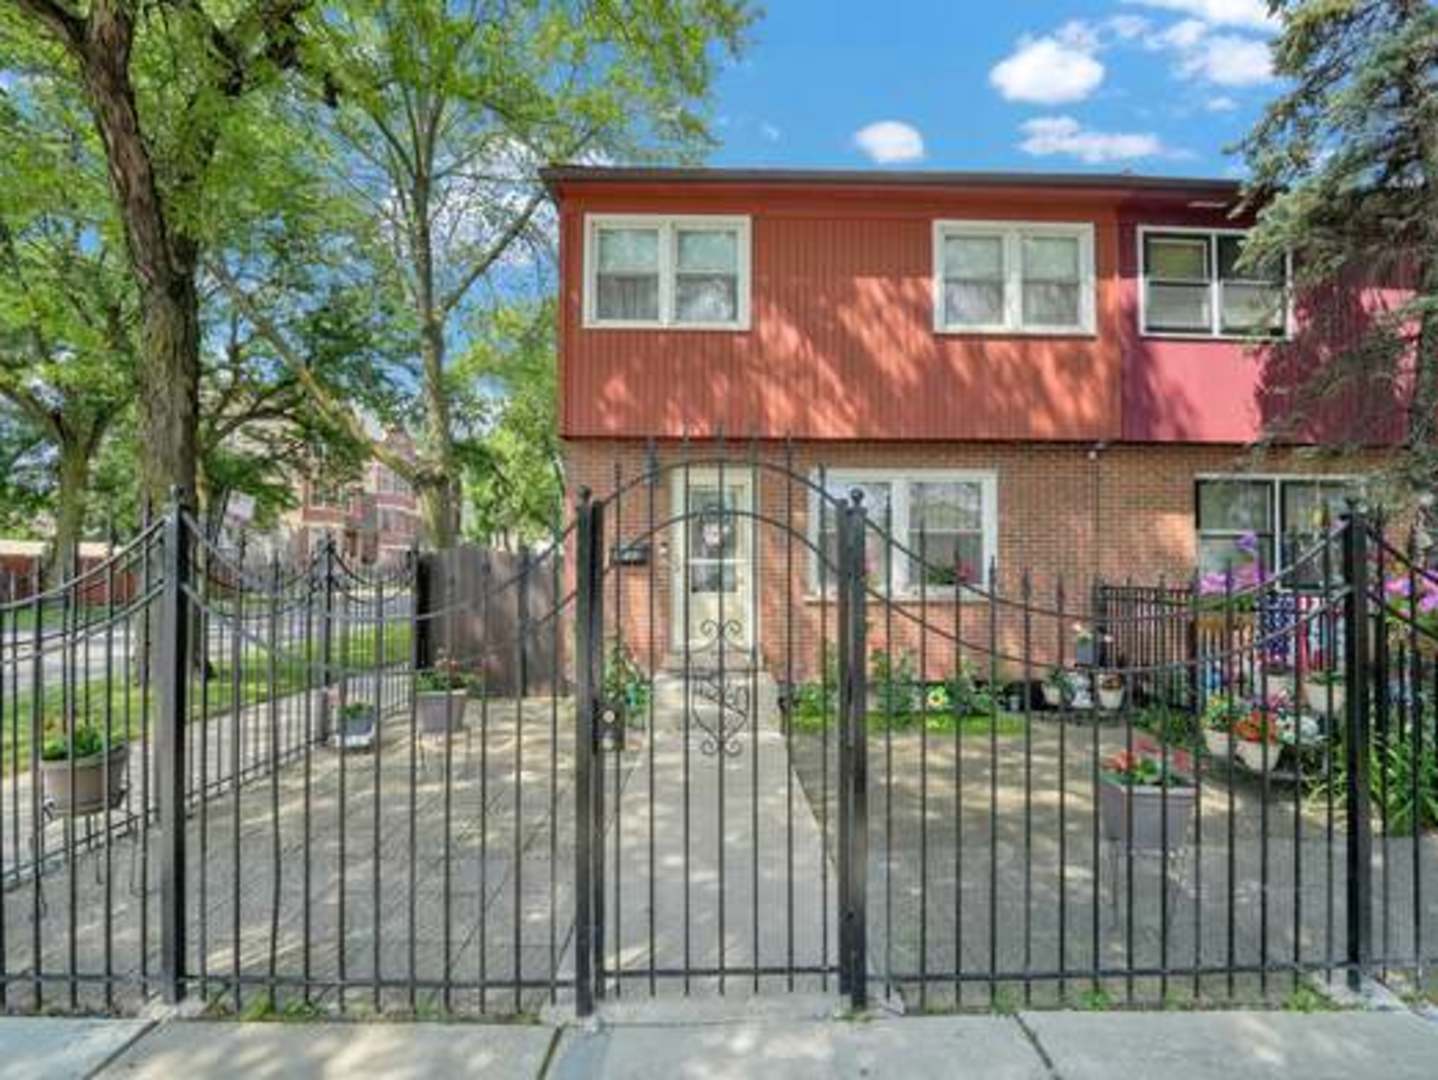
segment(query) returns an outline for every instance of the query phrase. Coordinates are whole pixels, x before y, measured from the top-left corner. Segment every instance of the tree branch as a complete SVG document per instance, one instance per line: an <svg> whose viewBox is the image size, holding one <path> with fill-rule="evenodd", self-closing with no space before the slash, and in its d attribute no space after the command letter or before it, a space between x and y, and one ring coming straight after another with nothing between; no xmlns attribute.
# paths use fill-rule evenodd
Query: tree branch
<svg viewBox="0 0 1438 1080"><path fill-rule="evenodd" d="M18 0L20 10L40 22L68 49L79 51L83 46L86 34L86 20L73 12L57 0Z"/></svg>

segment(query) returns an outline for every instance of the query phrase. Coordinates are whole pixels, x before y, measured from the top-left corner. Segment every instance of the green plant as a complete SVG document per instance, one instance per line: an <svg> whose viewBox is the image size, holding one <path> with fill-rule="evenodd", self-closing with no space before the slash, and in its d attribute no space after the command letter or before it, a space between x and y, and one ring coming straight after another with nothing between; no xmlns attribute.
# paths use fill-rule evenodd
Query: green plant
<svg viewBox="0 0 1438 1080"><path fill-rule="evenodd" d="M644 713L648 705L650 693L649 682L626 644L621 640L615 638L606 654L603 678L603 694L607 701L623 709L627 716L634 717Z"/></svg>
<svg viewBox="0 0 1438 1080"><path fill-rule="evenodd" d="M341 707L338 711L340 718L345 721L366 719L374 713L374 706L366 702L350 702Z"/></svg>
<svg viewBox="0 0 1438 1080"><path fill-rule="evenodd" d="M1103 761L1102 775L1105 780L1123 786L1154 786L1174 788L1193 787L1191 756L1183 750L1171 750L1166 753L1146 742L1135 747L1135 751L1122 750L1108 756Z"/></svg>
<svg viewBox="0 0 1438 1080"><path fill-rule="evenodd" d="M53 731L48 733L42 744L40 758L45 761L69 760L72 748L74 758L78 760L98 755L106 751L107 743L104 728L94 723L82 722L75 726L72 739L65 731ZM109 747L114 748L124 744L125 738L121 732L112 732L109 740Z"/></svg>
<svg viewBox="0 0 1438 1080"><path fill-rule="evenodd" d="M1135 726L1158 736L1161 741L1180 746L1199 746L1203 743L1202 734L1203 723L1201 717L1180 709L1175 709L1163 704L1149 706L1139 712L1134 721Z"/></svg>
<svg viewBox="0 0 1438 1080"><path fill-rule="evenodd" d="M461 669L458 662L441 651L430 669L419 672L416 677L416 691L423 693L443 693L466 689L469 684L469 679Z"/></svg>
<svg viewBox="0 0 1438 1080"><path fill-rule="evenodd" d="M1369 784L1372 818L1377 829L1384 820L1389 835L1411 835L1415 825L1421 830L1438 829L1438 750L1426 740L1419 753L1415 753L1411 738L1394 732L1386 741L1376 740L1369 753ZM1326 805L1329 799L1339 808L1346 804L1348 785L1346 755L1334 749L1331 777L1319 778L1310 788L1310 798ZM1431 716L1425 716L1421 723L1432 725Z"/></svg>
<svg viewBox="0 0 1438 1080"><path fill-rule="evenodd" d="M1292 1012L1307 1013L1336 1010L1337 1006L1331 999L1310 985L1300 983L1291 991L1282 1004L1283 1010Z"/></svg>
<svg viewBox="0 0 1438 1080"><path fill-rule="evenodd" d="M1208 699L1200 718L1203 728L1220 732L1227 732L1234 725L1249 716L1252 711L1252 704L1241 698L1231 698L1222 694L1215 694Z"/></svg>
<svg viewBox="0 0 1438 1080"><path fill-rule="evenodd" d="M991 713L995 706L995 699L988 689L979 685L970 666L966 663L961 663L958 672L946 683L949 693L951 706L954 714L960 717L982 716Z"/></svg>
<svg viewBox="0 0 1438 1080"><path fill-rule="evenodd" d="M877 698L877 707L886 716L898 722L911 718L918 706L921 687L915 676L913 656L908 650L901 651L896 661L889 651L876 649L871 653L870 662L871 670L870 675L871 685Z"/></svg>
<svg viewBox="0 0 1438 1080"><path fill-rule="evenodd" d="M1308 681L1320 685L1342 685L1345 681L1344 670L1335 668L1328 670L1320 669L1306 672L1305 677Z"/></svg>

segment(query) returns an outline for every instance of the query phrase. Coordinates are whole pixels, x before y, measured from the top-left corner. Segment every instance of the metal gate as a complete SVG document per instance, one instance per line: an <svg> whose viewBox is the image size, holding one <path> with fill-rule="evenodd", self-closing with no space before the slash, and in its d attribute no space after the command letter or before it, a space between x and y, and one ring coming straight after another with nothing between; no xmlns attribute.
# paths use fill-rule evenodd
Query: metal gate
<svg viewBox="0 0 1438 1080"><path fill-rule="evenodd" d="M651 455L642 474L628 482L616 469L614 493L601 501L582 491L576 516L576 981L578 1010L586 1015L597 999L639 990L648 994L812 989L845 993L857 1008L867 1002L867 744L862 731L867 623L863 563L865 516L860 500L842 501L787 465L750 459L689 458L664 467ZM818 790L804 791L795 766L795 691L799 669L819 675ZM816 563L819 634L805 644L796 643L794 572L799 559ZM770 616L784 623L783 655L766 664L757 622ZM833 523L832 551L814 542L798 513L800 501ZM783 565L784 603L763 602L765 567ZM627 640L625 606L642 603L639 650ZM785 491L781 507L760 505L761 476ZM659 549L668 551L670 567L659 568Z"/></svg>

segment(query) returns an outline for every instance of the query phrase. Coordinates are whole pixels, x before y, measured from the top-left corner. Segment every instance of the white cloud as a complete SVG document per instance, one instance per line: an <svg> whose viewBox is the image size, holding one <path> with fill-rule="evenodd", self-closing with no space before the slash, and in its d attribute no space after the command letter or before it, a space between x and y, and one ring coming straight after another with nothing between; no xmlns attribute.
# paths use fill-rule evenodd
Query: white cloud
<svg viewBox="0 0 1438 1080"><path fill-rule="evenodd" d="M759 126L759 131L762 138L769 142L778 142L782 136L782 130L776 125L769 122L761 122Z"/></svg>
<svg viewBox="0 0 1438 1080"><path fill-rule="evenodd" d="M1168 153L1159 137L1152 133L1107 132L1084 128L1076 119L1068 116L1033 118L1021 124L1020 129L1025 137L1018 148L1034 156L1068 155L1090 164L1158 156Z"/></svg>
<svg viewBox="0 0 1438 1080"><path fill-rule="evenodd" d="M1226 112L1236 110L1239 104L1234 98L1224 95L1218 95L1207 100L1203 105L1206 110L1212 112Z"/></svg>
<svg viewBox="0 0 1438 1080"><path fill-rule="evenodd" d="M1179 12L1214 26L1230 26L1258 30L1272 29L1275 24L1269 17L1266 0L1123 0L1127 4Z"/></svg>
<svg viewBox="0 0 1438 1080"><path fill-rule="evenodd" d="M1211 35L1203 38L1191 49L1180 50L1178 69L1182 76L1201 78L1218 85L1235 87L1252 86L1269 81L1273 76L1271 57L1267 42L1257 39L1231 35Z"/></svg>
<svg viewBox="0 0 1438 1080"><path fill-rule="evenodd" d="M902 121L886 120L869 124L856 132L853 137L853 144L875 162L881 164L889 164L922 160L925 155L925 150L922 135L915 127Z"/></svg>
<svg viewBox="0 0 1438 1080"><path fill-rule="evenodd" d="M1050 35L1021 38L1014 52L991 69L990 82L1006 100L1049 105L1076 102L1088 97L1104 80L1105 67L1093 54L1099 47L1098 33L1087 24L1074 19Z"/></svg>
<svg viewBox="0 0 1438 1080"><path fill-rule="evenodd" d="M1124 41L1129 41L1142 37L1150 31L1151 23L1146 17L1136 15L1120 14L1111 17L1105 21L1105 25L1115 36Z"/></svg>

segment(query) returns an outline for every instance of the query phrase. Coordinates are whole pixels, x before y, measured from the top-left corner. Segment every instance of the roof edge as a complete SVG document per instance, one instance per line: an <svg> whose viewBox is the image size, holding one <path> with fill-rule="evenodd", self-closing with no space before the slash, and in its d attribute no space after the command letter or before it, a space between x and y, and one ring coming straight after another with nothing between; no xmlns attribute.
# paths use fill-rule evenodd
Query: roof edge
<svg viewBox="0 0 1438 1080"><path fill-rule="evenodd" d="M1054 173L1011 171L869 170L636 166L603 166L560 164L540 169L540 177L551 189L564 184L582 183L617 184L665 183L680 184L867 187L1017 187L1083 189L1182 194L1205 193L1237 197L1242 189L1239 182L1232 179L1093 173Z"/></svg>

